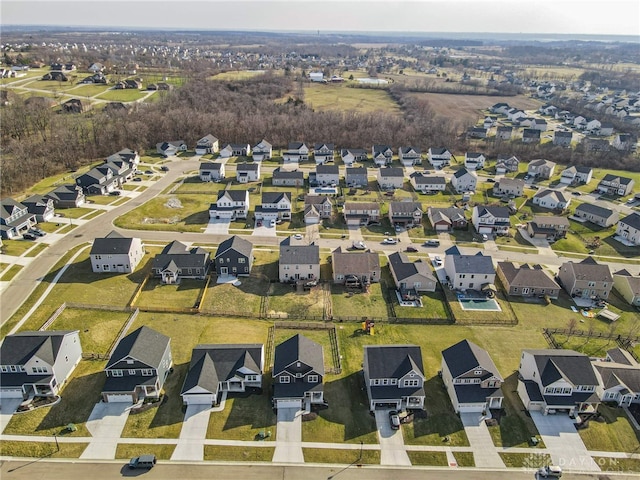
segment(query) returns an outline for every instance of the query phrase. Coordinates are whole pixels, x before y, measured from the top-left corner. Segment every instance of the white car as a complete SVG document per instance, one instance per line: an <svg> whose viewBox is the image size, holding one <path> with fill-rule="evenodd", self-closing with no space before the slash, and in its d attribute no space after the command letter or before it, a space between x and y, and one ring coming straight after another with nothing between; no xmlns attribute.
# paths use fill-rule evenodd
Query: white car
<svg viewBox="0 0 640 480"><path fill-rule="evenodd" d="M300 234L295 234L294 233L293 238L297 240L302 240L303 236Z"/></svg>
<svg viewBox="0 0 640 480"><path fill-rule="evenodd" d="M562 474L562 470L561 467L557 466L544 466L546 467L542 467L537 471L538 475L544 478L550 477L553 478L561 478Z"/></svg>
<svg viewBox="0 0 640 480"><path fill-rule="evenodd" d="M276 225L276 220L270 220L269 226L271 227L275 227Z"/></svg>
<svg viewBox="0 0 640 480"><path fill-rule="evenodd" d="M354 242L353 244L353 248L359 250L365 250L366 248L366 246L364 242L360 241L358 242Z"/></svg>
<svg viewBox="0 0 640 480"><path fill-rule="evenodd" d="M443 264L442 258L439 256L435 256L434 259L434 263L439 266Z"/></svg>
<svg viewBox="0 0 640 480"><path fill-rule="evenodd" d="M387 237L381 242L384 244L396 244L397 242L397 240L391 237Z"/></svg>

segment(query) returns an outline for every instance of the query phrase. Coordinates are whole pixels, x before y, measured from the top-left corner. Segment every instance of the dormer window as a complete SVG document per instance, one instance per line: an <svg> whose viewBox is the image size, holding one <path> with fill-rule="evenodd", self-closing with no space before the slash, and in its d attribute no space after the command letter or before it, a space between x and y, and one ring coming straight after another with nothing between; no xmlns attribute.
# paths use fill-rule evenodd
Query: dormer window
<svg viewBox="0 0 640 480"><path fill-rule="evenodd" d="M474 373L474 375L480 375L482 374L482 370L475 370Z"/></svg>

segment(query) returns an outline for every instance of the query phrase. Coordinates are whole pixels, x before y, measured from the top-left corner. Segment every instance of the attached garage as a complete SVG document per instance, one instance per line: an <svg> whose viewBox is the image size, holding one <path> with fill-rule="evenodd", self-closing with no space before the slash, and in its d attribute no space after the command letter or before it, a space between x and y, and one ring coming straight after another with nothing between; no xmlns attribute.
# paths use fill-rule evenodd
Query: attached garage
<svg viewBox="0 0 640 480"><path fill-rule="evenodd" d="M276 408L278 409L285 408L295 408L302 409L302 400L300 399L288 399L284 400L277 400L276 404Z"/></svg>
<svg viewBox="0 0 640 480"><path fill-rule="evenodd" d="M13 387L11 388L4 388L0 390L0 400L5 399L15 398L19 398L22 399L23 397L23 392L21 387Z"/></svg>
<svg viewBox="0 0 640 480"><path fill-rule="evenodd" d="M213 405L215 401L216 396L213 394L196 394L192 395L183 395L183 405Z"/></svg>
<svg viewBox="0 0 640 480"><path fill-rule="evenodd" d="M468 403L464 404L458 404L458 413L479 413L485 411L487 407L486 403Z"/></svg>
<svg viewBox="0 0 640 480"><path fill-rule="evenodd" d="M372 405L374 410L393 409L399 409L399 402L388 402L390 401L383 402L373 401L373 405Z"/></svg>
<svg viewBox="0 0 640 480"><path fill-rule="evenodd" d="M115 393L105 394L103 396L107 403L129 403L134 404L134 399L132 394Z"/></svg>

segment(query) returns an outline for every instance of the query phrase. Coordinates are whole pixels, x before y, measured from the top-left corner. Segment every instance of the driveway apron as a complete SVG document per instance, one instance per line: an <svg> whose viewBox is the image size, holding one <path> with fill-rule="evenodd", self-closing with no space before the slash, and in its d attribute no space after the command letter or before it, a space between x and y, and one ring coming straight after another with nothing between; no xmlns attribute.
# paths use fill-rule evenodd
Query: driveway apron
<svg viewBox="0 0 640 480"><path fill-rule="evenodd" d="M101 402L96 404L91 413L86 425L93 438L80 457L82 459L115 459L116 448L127 420L131 406L131 404L122 402L106 403Z"/></svg>
<svg viewBox="0 0 640 480"><path fill-rule="evenodd" d="M206 234L220 234L224 235L228 234L230 223L230 219L218 219L212 218L214 219L210 219L204 232Z"/></svg>
<svg viewBox="0 0 640 480"><path fill-rule="evenodd" d="M187 407L179 439L175 449L170 460L191 461L202 461L204 457L204 443L207 431L211 409L211 405L189 405Z"/></svg>
<svg viewBox="0 0 640 480"><path fill-rule="evenodd" d="M1 400L0 417L0 432L1 434L4 430L19 406L23 402L22 398L9 398Z"/></svg>
<svg viewBox="0 0 640 480"><path fill-rule="evenodd" d="M483 417L480 413L461 413L460 416L473 453L476 467L485 468L506 468L494 445Z"/></svg>
<svg viewBox="0 0 640 480"><path fill-rule="evenodd" d="M397 430L392 430L390 426L389 417L389 410L375 410L375 416L381 455L380 465L411 466L411 463L405 448L403 436L401 429Z"/></svg>
<svg viewBox="0 0 640 480"><path fill-rule="evenodd" d="M301 427L302 411L298 408L278 408L277 413L277 422L276 445L272 462L279 463L304 463L304 458L301 443Z"/></svg>
<svg viewBox="0 0 640 480"><path fill-rule="evenodd" d="M553 464L560 465L563 469L574 470L601 471L597 464L589 454L579 434L574 425L574 420L564 414L548 415L544 415L540 412L532 411L531 416L551 456Z"/></svg>

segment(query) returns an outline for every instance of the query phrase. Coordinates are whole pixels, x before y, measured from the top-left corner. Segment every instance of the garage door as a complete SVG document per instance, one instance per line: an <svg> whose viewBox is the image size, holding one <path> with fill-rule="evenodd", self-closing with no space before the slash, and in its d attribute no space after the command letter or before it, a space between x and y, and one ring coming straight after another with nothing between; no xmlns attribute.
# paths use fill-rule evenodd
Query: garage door
<svg viewBox="0 0 640 480"><path fill-rule="evenodd" d="M22 389L20 388L11 389L7 388L8 389L4 389L0 390L0 399L7 398L23 398L23 396Z"/></svg>
<svg viewBox="0 0 640 480"><path fill-rule="evenodd" d="M459 413L478 413L483 411L486 405L482 404L466 404L464 405L459 405Z"/></svg>
<svg viewBox="0 0 640 480"><path fill-rule="evenodd" d="M278 400L277 403L277 407L278 409L283 408L297 408L301 409L302 407L302 400Z"/></svg>
<svg viewBox="0 0 640 480"><path fill-rule="evenodd" d="M398 407L398 403L394 402L387 402L385 403L381 402L375 404L375 408L376 410L387 409L397 409Z"/></svg>
<svg viewBox="0 0 640 480"><path fill-rule="evenodd" d="M133 398L131 394L109 394L105 397L107 398L107 402L112 403L122 403L126 402L129 403L133 403Z"/></svg>
<svg viewBox="0 0 640 480"><path fill-rule="evenodd" d="M214 401L215 396L211 394L205 394L201 395L186 395L183 397L185 405L212 405Z"/></svg>

